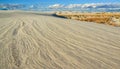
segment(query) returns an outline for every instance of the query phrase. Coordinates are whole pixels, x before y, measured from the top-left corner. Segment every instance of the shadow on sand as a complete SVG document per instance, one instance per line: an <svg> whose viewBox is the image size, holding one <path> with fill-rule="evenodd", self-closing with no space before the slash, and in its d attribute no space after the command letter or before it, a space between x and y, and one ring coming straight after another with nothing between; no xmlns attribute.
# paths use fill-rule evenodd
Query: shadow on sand
<svg viewBox="0 0 120 69"><path fill-rule="evenodd" d="M67 19L67 18L63 16L59 16L55 14L53 14L51 15L55 17L62 18Z"/></svg>

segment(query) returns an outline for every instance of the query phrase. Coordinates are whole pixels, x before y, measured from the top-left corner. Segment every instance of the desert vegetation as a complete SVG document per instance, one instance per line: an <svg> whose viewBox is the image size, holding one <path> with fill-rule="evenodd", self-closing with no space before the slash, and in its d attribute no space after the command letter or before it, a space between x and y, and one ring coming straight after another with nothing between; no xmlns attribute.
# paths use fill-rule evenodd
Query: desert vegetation
<svg viewBox="0 0 120 69"><path fill-rule="evenodd" d="M60 12L56 13L56 15L61 16L63 16L69 19L73 19L82 21L93 22L102 24L106 24L114 26L120 26L120 13L113 13L107 12L109 13L102 13L104 12L100 13L79 13L65 12Z"/></svg>

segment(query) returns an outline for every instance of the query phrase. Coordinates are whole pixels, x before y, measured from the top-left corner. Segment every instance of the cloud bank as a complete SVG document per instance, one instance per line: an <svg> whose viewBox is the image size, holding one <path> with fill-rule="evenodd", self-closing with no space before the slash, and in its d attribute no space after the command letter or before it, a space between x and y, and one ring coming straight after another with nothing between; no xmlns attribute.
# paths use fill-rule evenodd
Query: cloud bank
<svg viewBox="0 0 120 69"><path fill-rule="evenodd" d="M10 10L17 10L15 9L22 10L20 9L24 10L28 10L43 11L80 11L85 12L83 11L88 11L95 12L93 11L107 12L105 11L109 12L108 11L114 12L115 11L120 12L120 3L90 3L88 4L66 4L68 5L62 4L55 4L49 5L43 4L45 5L41 4L43 5L39 4L32 4L28 5L24 4L0 4L0 11L1 9L4 10L4 9L7 10L5 9Z"/></svg>
<svg viewBox="0 0 120 69"><path fill-rule="evenodd" d="M63 8L65 6L61 4L54 4L52 5L47 6L50 8L56 8L54 9L59 8Z"/></svg>
<svg viewBox="0 0 120 69"><path fill-rule="evenodd" d="M71 8L120 8L120 3L91 3L89 4L71 4L67 5L57 4L50 5L49 8L66 8L70 9Z"/></svg>
<svg viewBox="0 0 120 69"><path fill-rule="evenodd" d="M19 4L0 4L0 8L5 9L11 10L20 9L25 7L25 5Z"/></svg>

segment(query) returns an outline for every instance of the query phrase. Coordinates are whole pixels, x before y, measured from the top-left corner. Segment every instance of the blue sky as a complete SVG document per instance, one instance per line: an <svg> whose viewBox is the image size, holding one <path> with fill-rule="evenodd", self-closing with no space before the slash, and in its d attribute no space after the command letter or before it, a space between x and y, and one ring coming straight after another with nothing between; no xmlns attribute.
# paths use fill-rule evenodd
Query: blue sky
<svg viewBox="0 0 120 69"><path fill-rule="evenodd" d="M111 3L115 2L113 3L119 2L120 4L120 0L0 0L0 3L14 3L27 4L37 4L42 3L49 4L53 4L57 3L62 4L72 4L70 3L74 4L72 3L77 4L80 3L78 4L91 3Z"/></svg>
<svg viewBox="0 0 120 69"><path fill-rule="evenodd" d="M112 11L110 10L115 10L120 11L120 0L0 0L0 8L15 9L25 9L30 10L28 9L32 10L30 9L41 10L55 10L53 9L58 10L62 10L60 9L65 10L63 9L68 10L82 10L84 8L85 10L90 9L92 9L90 8L97 10L95 9L102 10L106 10L104 11L108 10Z"/></svg>

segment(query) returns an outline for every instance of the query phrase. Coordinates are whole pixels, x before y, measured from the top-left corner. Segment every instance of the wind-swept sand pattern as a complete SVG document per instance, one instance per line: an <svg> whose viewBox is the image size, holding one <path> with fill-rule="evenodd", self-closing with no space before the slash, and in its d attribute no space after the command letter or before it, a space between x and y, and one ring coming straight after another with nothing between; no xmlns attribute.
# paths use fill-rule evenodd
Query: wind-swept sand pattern
<svg viewBox="0 0 120 69"><path fill-rule="evenodd" d="M66 19L53 17L54 16L49 16L39 15L34 13L18 12L0 12L0 69L120 69L120 28L118 27L114 27L100 24L90 23L84 22L84 23L79 21Z"/></svg>

